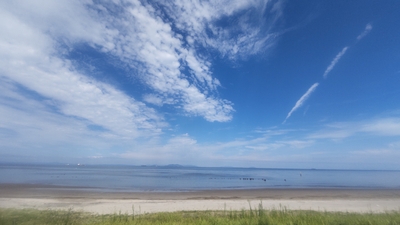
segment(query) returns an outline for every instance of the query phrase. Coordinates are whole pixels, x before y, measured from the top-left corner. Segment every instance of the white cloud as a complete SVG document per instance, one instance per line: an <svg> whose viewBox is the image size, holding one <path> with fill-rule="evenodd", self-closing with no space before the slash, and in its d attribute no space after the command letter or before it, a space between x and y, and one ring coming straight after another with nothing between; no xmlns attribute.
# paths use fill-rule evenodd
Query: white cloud
<svg viewBox="0 0 400 225"><path fill-rule="evenodd" d="M292 139L294 140L284 140L266 141L263 143L252 145L247 145L243 147L253 150L260 151L272 151L280 149L287 149L285 150L294 149L302 149L313 145L315 141L311 140L298 140Z"/></svg>
<svg viewBox="0 0 400 225"><path fill-rule="evenodd" d="M4 12L3 19L12 19L2 25L13 27L12 22L21 23L17 27L27 26L25 30L13 30L12 34L21 34L21 32L33 32L37 42L26 43L28 48L47 47L45 54L57 55L63 61L63 55L83 44L105 53L113 55L118 60L135 71L136 75L153 93L144 94L146 101L159 106L170 104L181 110L187 115L201 116L210 121L226 122L232 119L233 104L227 100L219 98L216 92L221 83L213 77L210 59L198 52L199 46L212 47L230 58L244 57L266 50L275 43L277 32L272 31L282 15L282 1L226 1L222 2L204 1L192 1L158 2L166 7L164 11L159 11L149 3L143 3L137 0L128 1L98 2L73 0L69 1L61 0L56 3L48 0L28 2L16 0L16 1L1 3ZM217 24L223 19L228 19L233 16L238 19L223 29ZM23 45L24 40L7 35L18 45ZM263 18L267 13L271 19L267 20ZM12 49L5 49L9 53Z"/></svg>
<svg viewBox="0 0 400 225"><path fill-rule="evenodd" d="M315 133L309 136L310 138L325 139L342 139L350 137L359 134L363 134L375 136L382 136L391 137L400 136L400 119L395 117L390 117L386 118L383 118L365 121L355 122L348 122L336 123L328 124L326 128Z"/></svg>
<svg viewBox="0 0 400 225"><path fill-rule="evenodd" d="M140 151L133 149L118 155L124 159L134 159L149 163L176 163L209 166L222 166L229 165L233 162L241 163L243 165L250 165L255 166L254 161L258 162L257 166L266 167L261 165L263 163L276 161L277 162L293 157L293 154L298 155L302 152L306 154L303 150L305 147L309 147L314 144L314 140L304 140L293 138L291 139L286 136L283 138L258 137L246 139L240 139L226 142L207 144L198 143L195 139L187 134L174 136L163 144L155 143L142 147Z"/></svg>
<svg viewBox="0 0 400 225"><path fill-rule="evenodd" d="M368 34L369 34L369 33L372 29L372 25L369 23L368 23L365 28L363 32L358 36L357 35L357 40L361 40L363 38Z"/></svg>
<svg viewBox="0 0 400 225"><path fill-rule="evenodd" d="M279 4L272 5L267 2L239 2L177 1L173 2L158 2L165 6L165 11L159 12L150 5L142 5L136 1L133 7L125 6L126 10L130 12L128 16L123 16L123 20L129 21L130 25L134 24L133 30L129 27L125 28L126 32L136 40L129 44L129 52L135 55L129 57L145 63L145 71L141 77L158 95L157 105L171 104L170 98L175 99L174 103L184 110L187 115L201 116L210 121L218 121L222 122L232 120L233 104L227 100L218 98L214 93L220 84L218 80L212 77L211 64L206 55L198 54L199 44L205 47L213 47L225 55L229 53L233 57L240 54L233 49L240 49L242 55L251 55L263 50L273 43L272 39L277 35L269 32L279 16L274 17L269 26L260 25L254 26L252 21L248 21L243 18L241 23L242 27L239 31L240 35L230 34L237 24L227 29L216 28L216 24L221 18L231 16L235 13L248 9L255 11L255 18L260 22L263 13L279 14L281 9ZM187 68L189 72L182 72ZM182 34L188 36L183 38ZM208 35L211 30L212 35Z"/></svg>
<svg viewBox="0 0 400 225"><path fill-rule="evenodd" d="M261 52L263 52L275 44L276 38L280 35L279 31L274 30L282 17L283 6L282 1L272 1L268 0L258 1L200 1L196 0L186 1L179 0L172 3L161 1L160 4L163 4L168 10L168 16L173 19L178 29L182 30L190 34L188 41L189 45L195 42L208 47L212 47L224 55L232 59L244 57ZM218 25L223 21L224 27ZM265 20L267 14L269 19Z"/></svg>
<svg viewBox="0 0 400 225"><path fill-rule="evenodd" d="M176 163L191 164L190 160L202 158L203 153L199 150L202 148L198 145L196 140L191 137L187 134L171 137L164 145L158 142L150 143L143 144L140 149L134 148L124 153L118 155L118 157L125 159L133 159L148 163L165 164Z"/></svg>
<svg viewBox="0 0 400 225"><path fill-rule="evenodd" d="M327 78L328 73L331 71L338 62L343 55L345 54L348 49L347 45L346 47L343 48L336 56L332 61L325 71L323 75L324 78Z"/></svg>
<svg viewBox="0 0 400 225"><path fill-rule="evenodd" d="M189 47L185 47L180 36L171 29L172 24L164 21L150 5L143 5L138 1L132 1L132 4L123 5L127 13L118 15L120 19L119 24L127 24L123 29L125 33L124 37L119 37L115 44L117 48L110 51L126 61L129 65L133 65L135 70L138 65L136 61L143 63L142 72L139 76L150 88L158 94L159 100L158 105L174 103L173 104L182 109L189 115L201 116L211 122L216 121L223 122L231 120L233 109L232 104L228 101L214 96L215 91L220 84L218 80L213 78L210 68L210 62L202 58ZM182 68L188 68L191 73L184 73Z"/></svg>
<svg viewBox="0 0 400 225"><path fill-rule="evenodd" d="M323 75L324 78L327 78L328 75L335 66L339 61L344 54L345 54L349 47L347 46L341 50L331 62L330 64L325 71ZM360 40L366 36L372 29L372 25L369 23L368 23L365 28L363 32L359 35L357 36L357 40Z"/></svg>
<svg viewBox="0 0 400 225"><path fill-rule="evenodd" d="M160 114L150 107L112 85L94 79L90 74L78 70L80 64L79 60L68 59L68 54L84 46L112 58L117 64L130 68L129 73L139 79L145 87L141 96L145 102L161 107L167 104L174 106L188 116L200 116L208 121L229 122L234 112L233 103L220 97L216 91L221 84L213 75L211 60L207 54L202 54L204 47L211 47L230 59L242 58L265 51L275 44L279 32L275 30L282 15L282 1L192 1L160 2L169 7L165 15L153 5L135 0L102 2L89 0L29 1L0 1L0 115L0 136L3 150L19 148L31 151L43 151L60 146L67 149L72 146L76 149L98 149L92 156L106 158L110 155L101 150L117 147L123 152L130 146L141 147L143 151L131 151L136 156L147 157L172 158L179 154L184 158L202 156L204 160L209 156L222 157L231 147L237 149L256 148L277 149L281 147L294 147L306 144L301 142L266 142L267 138L228 142L215 145L201 145L187 135L176 136L161 146L157 139L167 125ZM143 139L152 139L145 144L135 145ZM223 21L227 22L227 30L218 24Z"/></svg>
<svg viewBox="0 0 400 225"><path fill-rule="evenodd" d="M234 165L239 166L249 166L272 167L272 165L294 165L310 167L315 167L309 165L316 165L320 168L327 168L331 167L338 168L351 165L352 160L348 159L356 155L364 155L385 154L389 157L399 155L399 143L396 137L400 136L398 132L400 125L399 119L395 117L390 117L372 120L353 122L332 123L315 133L315 129L309 130L280 130L276 128L271 128L265 131L252 132L252 137L236 139L231 141L206 144L197 142L195 138L191 137L187 134L175 136L163 144L159 143L143 147L141 151L133 149L119 156L128 159L140 159L145 162L174 163L214 166ZM382 137L392 138L393 142L381 146L372 147L368 141L370 137L378 139ZM332 139L339 140L357 135L365 136L365 143L356 143L339 141L333 142L323 139ZM363 165L358 165L351 168L366 168L376 160L372 157L365 160ZM332 161L332 157L346 158L346 161Z"/></svg>
<svg viewBox="0 0 400 225"><path fill-rule="evenodd" d="M94 146L100 147L97 143L107 144L103 140L133 140L158 135L166 125L162 117L152 109L110 85L93 79L75 70L72 62L64 58L65 48L61 48L60 38L65 39L68 44L81 41L107 46L102 26L89 18L79 2L71 1L53 3L52 1L22 2L13 1L0 3L0 69L1 91L0 95L2 120L0 120L0 127L15 134L14 139L4 139L0 142L7 146L28 143L31 151L51 146L58 141L61 146L65 143L78 146L82 143L90 143ZM105 131L101 133L94 132L90 139L83 141L82 137L90 136L90 126ZM63 10L73 13L68 16ZM3 148L4 152L9 148Z"/></svg>
<svg viewBox="0 0 400 225"><path fill-rule="evenodd" d="M392 148L399 149L400 151L400 141L398 142L394 142L389 144L389 147Z"/></svg>
<svg viewBox="0 0 400 225"><path fill-rule="evenodd" d="M295 148L300 149L312 146L315 142L316 141L310 140L291 140L287 141L281 141L277 143L281 143L292 148Z"/></svg>
<svg viewBox="0 0 400 225"><path fill-rule="evenodd" d="M350 151L347 158L350 161L356 161L367 164L368 168L371 168L371 165L378 165L378 169L386 168L387 169L393 169L398 170L398 160L400 156L400 148L388 145L390 146L383 146L379 148L365 148L363 149Z"/></svg>
<svg viewBox="0 0 400 225"><path fill-rule="evenodd" d="M361 132L373 133L377 135L386 136L400 136L400 118L382 118L384 119L374 120L368 123L362 125L360 129Z"/></svg>
<svg viewBox="0 0 400 225"><path fill-rule="evenodd" d="M288 114L283 123L285 123L287 120L292 114L294 112L304 104L304 103L310 96L315 90L318 87L319 83L314 83L301 98L297 101L295 105Z"/></svg>
<svg viewBox="0 0 400 225"><path fill-rule="evenodd" d="M62 104L53 99L41 98L35 98L24 92L20 86L16 86L15 83L5 79L1 79L0 89L2 93L0 97L0 115L2 115L0 122L0 154L9 154L44 157L50 155L57 158L63 157L68 158L72 155L78 156L87 154L92 149L97 149L97 151L105 151L128 140L138 137L138 130L130 129L135 132L130 132L115 130L116 125L108 120L101 123L96 123L88 118L70 114L66 115L58 112L59 107L63 108ZM151 131L158 133L157 129L149 129L146 134L152 137ZM125 123L134 125L134 121L127 121ZM142 137L147 132L139 132ZM91 127L97 128L95 131Z"/></svg>
<svg viewBox="0 0 400 225"><path fill-rule="evenodd" d="M356 151L350 152L353 154L355 154L361 156L366 156L381 157L387 155L393 156L396 155L400 155L399 152L388 149L367 149L369 150Z"/></svg>
<svg viewBox="0 0 400 225"><path fill-rule="evenodd" d="M143 96L143 100L146 102L150 103L154 105L161 106L163 105L163 99L160 97L156 95L152 94L147 94Z"/></svg>
<svg viewBox="0 0 400 225"><path fill-rule="evenodd" d="M41 43L52 43L45 53L60 55L72 50L82 44L88 45L99 51L112 55L122 63L132 68L140 78L153 92L148 95L159 96L158 105L167 104L172 104L179 109L184 109L188 115L202 116L209 121L229 121L232 117L233 108L231 103L215 96L216 89L220 85L218 80L213 77L210 69L211 63L207 60L202 58L190 47L185 47L182 41L182 36L172 30L171 24L162 20L157 11L149 5L144 5L137 0L128 1L96 3L89 1L58 1L57 4L51 1L25 3L15 1L3 4L5 11L14 22L18 21L29 30L41 36L38 43L30 42L34 47ZM13 30L13 34L21 34L22 31ZM183 73L185 67L189 69L191 73ZM13 26L7 22L5 26ZM200 103L205 107L199 107Z"/></svg>

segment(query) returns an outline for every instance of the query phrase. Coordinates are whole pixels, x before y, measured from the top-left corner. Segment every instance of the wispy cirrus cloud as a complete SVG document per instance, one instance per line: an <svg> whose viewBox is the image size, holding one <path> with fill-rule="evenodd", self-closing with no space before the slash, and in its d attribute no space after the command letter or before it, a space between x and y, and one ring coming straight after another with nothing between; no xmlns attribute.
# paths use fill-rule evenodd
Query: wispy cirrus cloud
<svg viewBox="0 0 400 225"><path fill-rule="evenodd" d="M133 69L139 72L137 75L154 93L149 95L158 96L158 105L171 104L183 110L189 115L201 116L210 122L217 121L222 122L229 121L232 117L233 106L229 101L216 97L215 93L218 86L220 85L218 80L213 78L210 68L210 62L199 57L191 48L185 47L182 40L182 36L174 32L170 23L166 22L159 16L157 11L150 5L143 4L139 1L132 1L113 5L122 11L117 15L106 12L102 12L101 16L110 21L110 27L120 27L118 34L113 39L114 48L110 49L109 52L118 57ZM188 69L189 73L181 72ZM144 100L149 100L147 96ZM150 104L155 101L149 101Z"/></svg>
<svg viewBox="0 0 400 225"><path fill-rule="evenodd" d="M148 132L153 134L160 133L161 129L165 124L161 116L141 102L110 85L96 80L76 70L76 65L65 56L67 49L62 45L69 45L72 49L75 44L83 42L99 46L106 52L112 45L112 32L100 23L91 17L84 4L78 1L62 1L55 3L51 1L37 2L2 2L1 19L0 26L3 31L0 36L1 50L0 54L1 76L11 84L7 87L9 91L18 92L30 92L32 98L46 99L54 104L52 113L58 113L68 117L73 116L90 124L95 124L126 138L136 138ZM71 12L67 16L65 12Z"/></svg>
<svg viewBox="0 0 400 225"><path fill-rule="evenodd" d="M278 0L246 1L197 1L199 0L185 1L179 0L174 2L169 2L161 1L160 4L162 4L168 9L166 12L169 18L172 18L177 28L185 33L187 43L192 46L200 45L206 47L211 47L215 49L225 56L232 59L242 58L265 51L276 44L277 37L281 34L277 27L283 15L283 1ZM270 19L264 20L267 15Z"/></svg>
<svg viewBox="0 0 400 225"><path fill-rule="evenodd" d="M90 46L95 50L112 56L129 67L135 72L130 74L139 78L152 92L144 94L146 100L159 106L170 104L183 111L187 116L200 116L211 122L216 121L223 122L228 121L232 118L233 104L227 100L219 98L216 92L221 83L212 75L210 61L197 52L195 43L188 44L185 37L173 29L174 23L166 20L152 5L143 3L139 1L128 1L100 3L73 1L61 1L56 4L50 2L39 3L27 3L15 1L11 3L3 3L5 10L30 29L41 34L43 38L47 38L52 44L51 48L52 54L64 53L70 51L75 51L82 44ZM67 16L61 9L67 12L71 12L71 16ZM212 17L219 18L223 14L216 14ZM157 96L157 101L153 98L147 96ZM206 31L196 29L195 31L202 32ZM40 8L40 10L31 10L35 8ZM239 5L234 7L243 8Z"/></svg>
<svg viewBox="0 0 400 225"><path fill-rule="evenodd" d="M335 66L339 61L344 54L345 54L349 47L348 48L347 46L343 48L335 57L331 62L330 64L325 71L323 75L324 78L327 78L328 75Z"/></svg>
<svg viewBox="0 0 400 225"><path fill-rule="evenodd" d="M296 103L294 107L292 108L283 122L284 123L286 123L287 120L292 114L294 112L304 104L304 103L316 89L318 87L319 83L314 83L307 91Z"/></svg>
<svg viewBox="0 0 400 225"><path fill-rule="evenodd" d="M267 36L272 35L270 31L274 26L276 22L272 22L267 26L260 26L257 22L262 21L260 17L265 13L276 15L276 21L280 17L281 7L278 1L272 3L268 1L258 2L239 2L185 1L163 2L143 4L138 1L131 1L132 3L123 5L124 11L118 18L122 18L120 24L130 24L123 29L133 41L120 44L122 50L127 46L123 54L123 58L136 67L141 66L134 62L139 61L143 63L142 71L139 77L155 92L146 94L144 100L150 103L155 103L159 106L171 104L182 110L187 116L200 116L209 121L225 122L232 119L233 105L230 101L219 98L216 93L220 83L213 75L211 69L212 64L207 54L203 54L198 49L212 47L230 58L234 58L239 55L246 56L251 55L266 49L275 42L273 38L267 40ZM242 26L238 30L236 24L223 28L217 25L223 19L228 20L233 16L240 19ZM257 21L243 19L251 17ZM119 57L119 52L111 51ZM243 13L247 16L237 16ZM163 9L158 8L162 5Z"/></svg>
<svg viewBox="0 0 400 225"><path fill-rule="evenodd" d="M190 5L184 1L176 1L168 6L173 7L182 7L181 16L175 17L175 22L171 22L161 15L159 11L151 5L135 1L105 2L59 1L56 5L53 1L35 2L14 1L2 4L2 27L6 32L2 32L2 42L8 44L2 45L2 63L9 64L21 60L25 61L24 66L9 67L3 74L8 78L50 99L60 100L48 87L61 90L60 85L78 87L82 87L86 90L100 90L104 93L115 93L116 90L104 92L105 85L85 77L86 74L72 73L70 79L62 73L73 71L76 63L65 58L65 53L74 50L83 44L90 46L95 50L112 55L133 69L143 82L153 91L143 95L145 101L159 106L166 104L174 105L189 115L201 116L210 121L228 122L232 117L233 108L232 103L215 95L220 82L212 75L210 61L195 50L199 44L218 48L222 46L223 36L229 35L231 43L224 43L224 47L219 49L222 54L235 54L239 45L243 55L255 54L259 50L269 45L266 41L256 39L266 34L273 27L274 23L266 30L261 30L242 17L241 22L240 35L230 35L231 30L224 31L215 24L222 18L251 9L256 20L264 13L274 12L279 19L280 9L279 0L272 4L268 1L262 2L230 2L220 3L192 1ZM30 77L26 77L28 68L35 68L37 82L31 82ZM248 36L253 36L253 41L261 41L255 46L245 42ZM81 94L80 101L84 104L85 92L75 90ZM65 83L68 79L83 82L81 86L73 82ZM208 36L207 28L214 30L214 35ZM74 110L85 118L84 110ZM143 104L130 97L130 103ZM43 71L56 71L60 71L51 75ZM232 49L228 50L233 42L238 43ZM176 12L170 12L169 17L173 18ZM67 104L71 101L72 99L60 101ZM24 38L17 34L25 33ZM177 28L184 33L176 31Z"/></svg>
<svg viewBox="0 0 400 225"><path fill-rule="evenodd" d="M233 103L220 97L217 90L221 85L213 74L211 57L208 52L210 47L224 57L230 59L243 58L267 50L275 44L278 33L275 29L282 16L282 1L227 1L223 2L203 1L146 2L137 0L105 1L60 0L28 1L0 1L0 77L2 82L0 95L2 119L0 123L0 138L7 138L7 142L0 141L8 150L21 147L9 146L18 143L33 147L31 151L49 149L59 143L66 147L74 145L76 149L97 149L101 152L119 145L120 150L146 139L158 138L168 126L158 109L169 104L184 116L199 116L210 122L226 122L232 119L234 110ZM78 53L86 54L85 50L111 60L108 66L124 70L126 76L135 78L132 83L143 91L135 95L103 80L99 81L93 73L98 65L94 62L75 60L72 55ZM223 21L229 25L225 28L219 24ZM106 72L105 76L112 78L113 74ZM267 14L271 19L267 21L263 19ZM87 72L79 68L91 67Z"/></svg>

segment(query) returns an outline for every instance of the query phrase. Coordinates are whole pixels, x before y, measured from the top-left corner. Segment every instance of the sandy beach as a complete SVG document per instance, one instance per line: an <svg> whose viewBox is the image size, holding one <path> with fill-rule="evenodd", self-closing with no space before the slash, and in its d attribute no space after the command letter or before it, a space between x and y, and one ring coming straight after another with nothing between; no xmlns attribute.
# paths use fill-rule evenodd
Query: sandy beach
<svg viewBox="0 0 400 225"><path fill-rule="evenodd" d="M239 210L253 208L257 208L261 202L264 209L277 209L284 208L294 210L307 210L353 212L373 212L400 211L400 189L364 189L360 190L354 189L266 189L244 190L215 190L188 192L112 192L80 188L74 188L34 185L0 184L0 208L24 208L47 209L65 210L69 209L99 214L121 213L136 214L160 212L203 210Z"/></svg>

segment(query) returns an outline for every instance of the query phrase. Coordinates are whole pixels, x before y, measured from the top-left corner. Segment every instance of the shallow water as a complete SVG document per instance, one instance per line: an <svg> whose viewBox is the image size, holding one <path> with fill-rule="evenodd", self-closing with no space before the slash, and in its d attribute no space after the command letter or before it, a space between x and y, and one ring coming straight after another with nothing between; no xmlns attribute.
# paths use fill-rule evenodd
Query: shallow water
<svg viewBox="0 0 400 225"><path fill-rule="evenodd" d="M191 167L145 166L101 166L87 165L83 166L73 165L0 165L0 183L55 185L70 187L92 188L107 191L184 191L218 189L244 189L267 188L360 188L364 189L379 188L400 188L400 171L362 170L326 170L304 169L271 169L249 168L215 168Z"/></svg>

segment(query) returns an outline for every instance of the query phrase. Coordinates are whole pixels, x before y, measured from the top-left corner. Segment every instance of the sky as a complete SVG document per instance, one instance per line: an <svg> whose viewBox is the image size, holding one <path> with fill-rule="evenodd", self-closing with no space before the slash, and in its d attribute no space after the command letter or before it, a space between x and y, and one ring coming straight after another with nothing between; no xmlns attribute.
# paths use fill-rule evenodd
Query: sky
<svg viewBox="0 0 400 225"><path fill-rule="evenodd" d="M0 0L0 162L115 164L171 164L242 167L348 169L400 169L400 12L400 0L309 1L265 0L232 1L182 0L167 1L113 0L34 0Z"/></svg>

